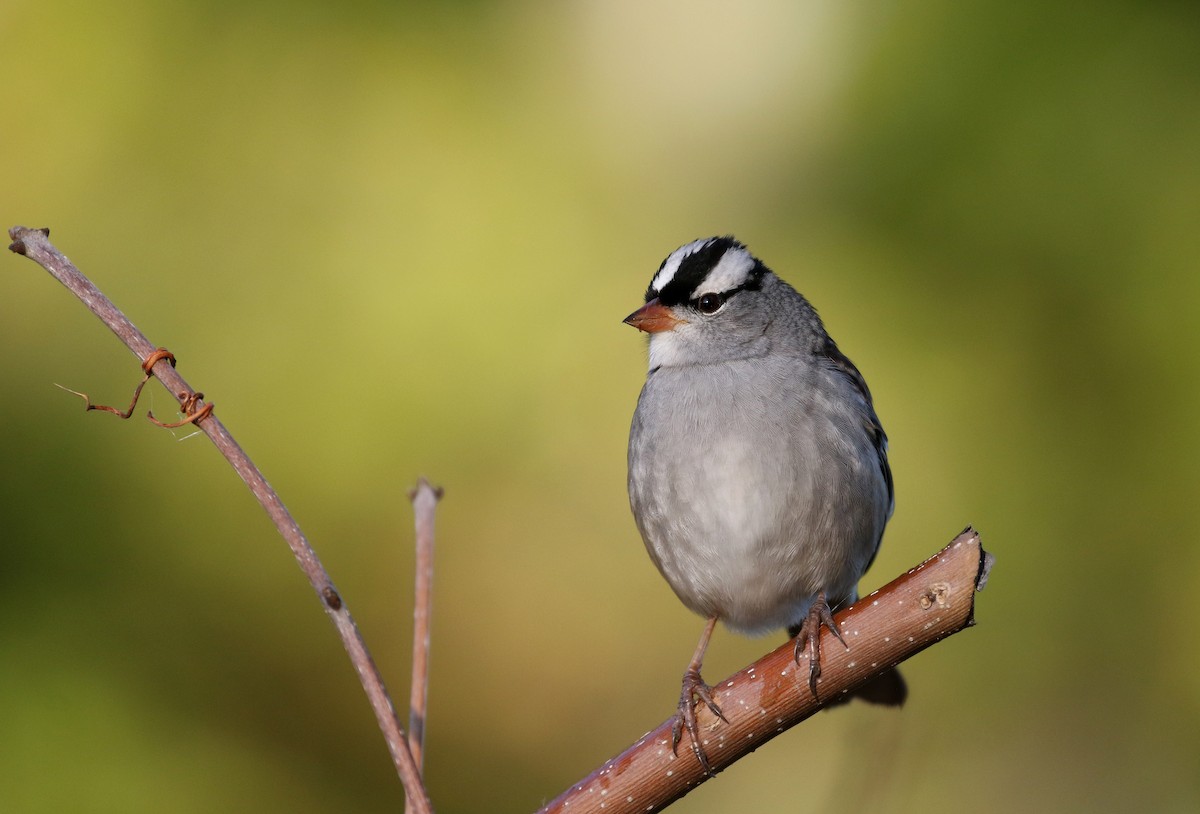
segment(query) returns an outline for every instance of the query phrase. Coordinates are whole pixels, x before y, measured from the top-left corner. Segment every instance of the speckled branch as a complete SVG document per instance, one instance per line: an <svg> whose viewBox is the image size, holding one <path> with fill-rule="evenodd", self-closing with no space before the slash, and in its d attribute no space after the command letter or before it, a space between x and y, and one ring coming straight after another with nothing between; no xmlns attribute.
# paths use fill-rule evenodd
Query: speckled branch
<svg viewBox="0 0 1200 814"><path fill-rule="evenodd" d="M196 421L196 425L210 439L246 484L286 541L337 629L375 714L413 810L420 813L431 812L432 806L407 743L405 734L380 674L353 619L312 547L276 493L214 413ZM10 229L11 250L38 263L69 289L143 362L157 349L108 298L48 241L49 230L17 226ZM195 392L169 362L162 360L153 365L152 373L181 404ZM192 409L203 409L203 402L191 402Z"/></svg>
<svg viewBox="0 0 1200 814"><path fill-rule="evenodd" d="M844 649L827 630L821 651L820 702L808 689L808 662L795 663L790 641L748 667L713 685L714 697L729 721L722 723L702 704L697 706L705 750L715 773L822 709L826 700L835 702L886 669L974 623L974 594L985 585L993 557L982 549L978 534L969 527L937 554L835 616L849 647ZM685 732L676 757L671 750L671 720L667 721L542 808L542 814L601 812L608 814L658 811L707 780Z"/></svg>

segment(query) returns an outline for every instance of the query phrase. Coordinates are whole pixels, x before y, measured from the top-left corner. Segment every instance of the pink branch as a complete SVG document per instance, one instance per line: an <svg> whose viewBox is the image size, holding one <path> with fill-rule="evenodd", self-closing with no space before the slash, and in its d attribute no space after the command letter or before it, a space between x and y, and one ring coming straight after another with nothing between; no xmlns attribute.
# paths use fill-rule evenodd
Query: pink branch
<svg viewBox="0 0 1200 814"><path fill-rule="evenodd" d="M885 670L973 623L974 594L984 586L993 557L982 550L977 532L968 528L938 554L835 616L849 647L848 651L830 635L821 652L820 702L809 691L807 665L794 662L794 644L789 641L748 667L713 685L714 695L729 723L720 722L704 705L697 705L704 748L716 773ZM676 757L671 748L672 720L668 720L543 807L541 814L596 812L611 814L658 811L707 780L685 732Z"/></svg>
<svg viewBox="0 0 1200 814"><path fill-rule="evenodd" d="M408 744L419 772L423 770L423 751L426 719L430 640L430 621L432 609L432 594L435 508L443 493L441 489L433 487L422 477L410 493L415 515L415 535L416 565L413 622L413 647Z"/></svg>

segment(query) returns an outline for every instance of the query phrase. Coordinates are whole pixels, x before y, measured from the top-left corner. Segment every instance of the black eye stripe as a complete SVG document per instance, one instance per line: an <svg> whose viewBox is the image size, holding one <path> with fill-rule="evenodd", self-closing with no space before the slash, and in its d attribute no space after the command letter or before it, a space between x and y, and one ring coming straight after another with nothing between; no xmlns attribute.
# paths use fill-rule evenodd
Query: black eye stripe
<svg viewBox="0 0 1200 814"><path fill-rule="evenodd" d="M699 297L693 299L688 302L689 306L703 313L714 313L730 299L737 294L745 290L757 290L760 286L758 280L752 280L742 285L730 290L722 292L707 292ZM701 307L701 301L707 297L711 297L714 296L718 298L718 306L708 311Z"/></svg>

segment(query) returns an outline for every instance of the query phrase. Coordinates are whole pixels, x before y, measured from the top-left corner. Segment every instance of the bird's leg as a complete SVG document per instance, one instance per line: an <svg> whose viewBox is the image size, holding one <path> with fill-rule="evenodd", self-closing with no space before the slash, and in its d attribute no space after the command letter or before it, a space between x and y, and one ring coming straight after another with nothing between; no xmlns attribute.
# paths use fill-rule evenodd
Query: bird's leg
<svg viewBox="0 0 1200 814"><path fill-rule="evenodd" d="M710 766L706 755L701 747L695 711L697 700L703 701L715 716L729 723L713 699L711 687L703 681L700 671L706 650L718 620L718 616L714 615L708 619L706 625L691 661L683 676L681 693L677 714L672 727L672 751L677 754L676 747L681 738L682 730L686 728L691 739L693 749L706 775L711 774Z"/></svg>
<svg viewBox="0 0 1200 814"><path fill-rule="evenodd" d="M807 648L809 660L809 686L814 698L819 698L817 691L817 680L820 674L820 635L822 626L828 628L839 641L848 649L847 645L835 622L823 590L811 604L806 617L797 632L793 659L799 664L802 652Z"/></svg>

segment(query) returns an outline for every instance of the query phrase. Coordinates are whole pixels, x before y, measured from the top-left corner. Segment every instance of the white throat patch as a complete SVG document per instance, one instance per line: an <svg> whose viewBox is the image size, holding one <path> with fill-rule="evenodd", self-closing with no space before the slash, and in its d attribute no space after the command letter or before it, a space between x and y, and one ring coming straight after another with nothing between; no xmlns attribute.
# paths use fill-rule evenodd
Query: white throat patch
<svg viewBox="0 0 1200 814"><path fill-rule="evenodd" d="M653 370L660 367L670 367L685 361L683 352L686 348L686 338L679 336L678 331L682 329L686 330L687 325L681 325L673 330L654 333L650 335L648 353L649 370Z"/></svg>

